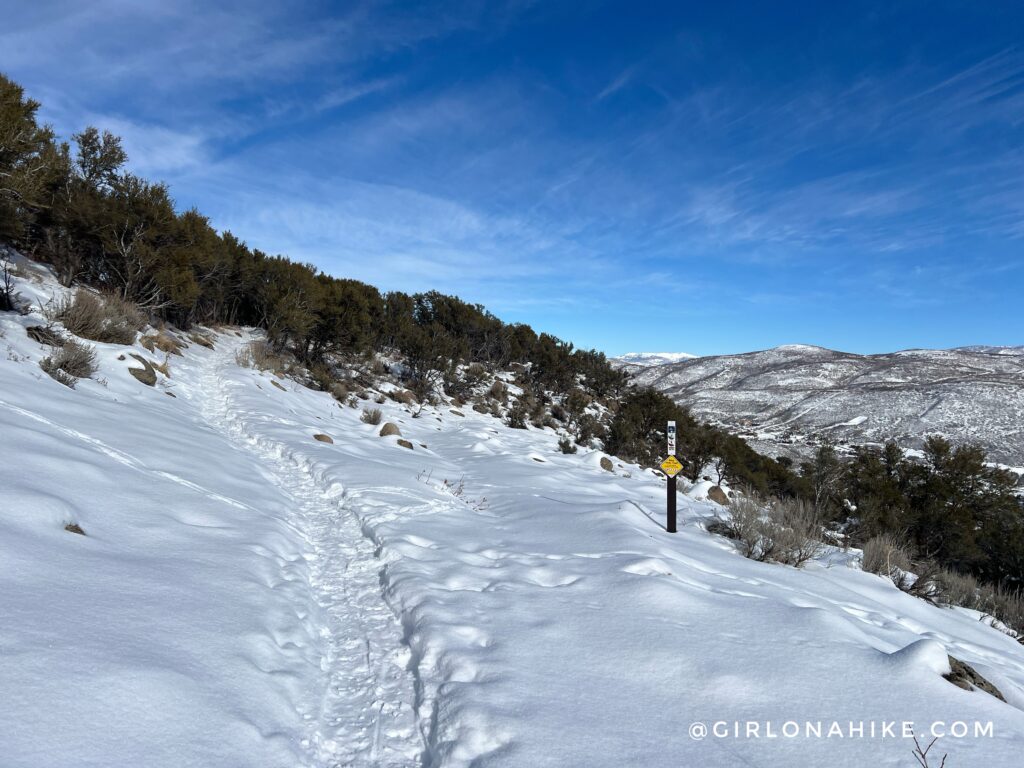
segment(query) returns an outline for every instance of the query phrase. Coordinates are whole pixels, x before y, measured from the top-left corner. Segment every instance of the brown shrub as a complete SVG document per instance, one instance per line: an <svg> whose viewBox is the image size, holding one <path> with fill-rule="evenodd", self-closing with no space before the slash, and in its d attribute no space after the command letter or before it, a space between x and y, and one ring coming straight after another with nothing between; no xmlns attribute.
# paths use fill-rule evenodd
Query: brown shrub
<svg viewBox="0 0 1024 768"><path fill-rule="evenodd" d="M50 324L43 326L30 326L26 328L27 335L33 340L42 345L58 347L63 346L64 342L63 336Z"/></svg>
<svg viewBox="0 0 1024 768"><path fill-rule="evenodd" d="M344 382L337 381L330 385L330 393L338 402L345 403L350 393L348 387Z"/></svg>
<svg viewBox="0 0 1024 768"><path fill-rule="evenodd" d="M501 380L495 380L492 384L487 393L488 397L502 403L506 402L508 391L506 386Z"/></svg>
<svg viewBox="0 0 1024 768"><path fill-rule="evenodd" d="M241 366L255 368L262 371L270 370L276 373L283 372L286 366L284 357L276 351L270 343L264 340L256 340L240 348L236 354L236 363Z"/></svg>
<svg viewBox="0 0 1024 768"><path fill-rule="evenodd" d="M69 340L52 355L40 361L40 367L50 376L61 383L73 388L78 379L90 377L98 370L94 348L75 341Z"/></svg>
<svg viewBox="0 0 1024 768"><path fill-rule="evenodd" d="M387 393L388 397L397 402L408 405L414 404L418 402L416 395L411 390L404 390L396 389Z"/></svg>
<svg viewBox="0 0 1024 768"><path fill-rule="evenodd" d="M71 297L65 296L47 308L46 315L49 320L61 322L70 333L93 341L126 345L134 343L137 332L147 325L146 317L136 305L112 294L101 296L79 288Z"/></svg>
<svg viewBox="0 0 1024 768"><path fill-rule="evenodd" d="M868 572L887 577L895 583L899 583L903 576L911 567L911 557L895 535L889 534L881 534L870 539L863 545L862 569Z"/></svg>
<svg viewBox="0 0 1024 768"><path fill-rule="evenodd" d="M798 567L819 555L824 547L820 521L811 506L797 500L775 500L767 504L754 496L739 496L732 500L728 518L716 518L707 525L708 530L735 540L744 556L762 562L773 561Z"/></svg>

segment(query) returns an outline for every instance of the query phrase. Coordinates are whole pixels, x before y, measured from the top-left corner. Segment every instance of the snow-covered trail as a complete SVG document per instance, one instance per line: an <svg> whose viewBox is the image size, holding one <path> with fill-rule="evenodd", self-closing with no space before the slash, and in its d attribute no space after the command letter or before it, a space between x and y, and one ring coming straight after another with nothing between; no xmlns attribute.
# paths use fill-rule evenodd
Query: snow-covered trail
<svg viewBox="0 0 1024 768"><path fill-rule="evenodd" d="M229 437L232 443L251 453L267 474L268 480L290 499L291 524L307 546L302 558L308 563L307 581L319 610L317 632L321 640L322 698L316 711L305 714L310 721L309 745L314 766L377 766L381 768L418 765L423 746L416 721L414 675L408 670L410 655L400 623L383 597L380 560L354 514L346 507L344 490L337 481L325 480L282 444L250 433L232 405L229 369L236 366L234 359L239 343L222 336L214 352L201 358L198 386L184 389L211 427ZM288 643L288 637L276 638L279 643ZM281 578L291 578L286 569Z"/></svg>
<svg viewBox="0 0 1024 768"><path fill-rule="evenodd" d="M688 724L887 721L992 723L989 734L940 741L949 768L1019 766L1024 739L1024 648L968 611L937 608L856 567L855 552L833 552L801 569L747 560L701 524L722 509L701 500L700 483L680 498L681 532L668 536L662 527L664 481L649 470L615 461L606 472L599 449L562 455L554 429L512 429L490 416L448 404L415 409L383 395L392 385L381 381L351 407L293 381L234 364L234 351L257 333L228 330L215 334L213 351L192 343L151 388L130 376L131 353L162 361L140 346L96 344L101 373L70 390L42 374L38 361L50 352L25 334L41 315L0 315L0 768L334 768L340 766L677 768L681 766L782 768L914 765L906 738L690 738ZM970 664L1003 691L1007 701L955 687L941 677L947 653ZM57 284L46 276L18 288L42 304ZM400 428L402 440L360 417L364 406ZM86 535L66 531L73 521Z"/></svg>

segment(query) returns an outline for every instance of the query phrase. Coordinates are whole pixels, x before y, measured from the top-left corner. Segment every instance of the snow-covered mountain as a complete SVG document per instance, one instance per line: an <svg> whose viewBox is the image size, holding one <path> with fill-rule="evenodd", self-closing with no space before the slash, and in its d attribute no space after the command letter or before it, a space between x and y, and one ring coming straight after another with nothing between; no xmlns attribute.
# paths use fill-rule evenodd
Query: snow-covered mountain
<svg viewBox="0 0 1024 768"><path fill-rule="evenodd" d="M828 549L803 569L748 560L704 525L723 509L706 500L707 482L690 487L680 499L681 533L664 533L664 479L586 448L566 456L553 429L509 429L499 419L445 402L418 409L386 397L387 386L369 385L356 408L276 374L244 367L246 346L261 335L251 329L223 328L196 336L166 330L186 345L175 355L140 344L94 344L99 371L69 389L41 371L43 316L0 312L0 765L9 768L233 766L237 768L359 766L562 766L679 768L913 765L906 723L927 741L964 722L971 736L939 740L950 766L1017 766L1024 746L1024 647L971 610L933 606L860 569L857 550ZM967 662L997 686L1007 701L947 683L948 654ZM17 291L36 306L62 290L42 268L25 266ZM402 433L382 435L371 410Z"/></svg>
<svg viewBox="0 0 1024 768"><path fill-rule="evenodd" d="M631 352L612 359L611 363L617 367L634 366L646 367L670 364L684 360L696 358L697 356L689 353L681 352Z"/></svg>
<svg viewBox="0 0 1024 768"><path fill-rule="evenodd" d="M851 443L882 442L893 437L906 447L918 447L927 434L941 434L956 442L975 441L987 447L994 459L1015 466L1024 466L1024 349L1017 347L975 347L947 350L909 350L886 354L858 355L805 345L789 345L747 354L705 357L654 367L629 367L635 381L655 387L692 408L699 416L744 434L755 448L770 453L806 453L807 445L824 438Z"/></svg>

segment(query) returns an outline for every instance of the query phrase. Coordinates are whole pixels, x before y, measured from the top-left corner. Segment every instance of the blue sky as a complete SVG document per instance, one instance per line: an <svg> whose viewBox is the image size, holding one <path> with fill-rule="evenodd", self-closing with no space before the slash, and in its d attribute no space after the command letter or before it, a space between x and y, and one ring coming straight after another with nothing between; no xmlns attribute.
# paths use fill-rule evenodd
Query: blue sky
<svg viewBox="0 0 1024 768"><path fill-rule="evenodd" d="M1024 344L1024 31L1024 6L1018 3L885 2L877 3L506 3L146 2L119 0L6 3L0 33L0 68L44 104L43 117L65 136L89 123L123 135L135 171L169 183L179 208L195 207L251 245L392 290L439 289L485 305L500 316L612 354L635 350L731 353L802 341L857 352L973 344Z"/></svg>

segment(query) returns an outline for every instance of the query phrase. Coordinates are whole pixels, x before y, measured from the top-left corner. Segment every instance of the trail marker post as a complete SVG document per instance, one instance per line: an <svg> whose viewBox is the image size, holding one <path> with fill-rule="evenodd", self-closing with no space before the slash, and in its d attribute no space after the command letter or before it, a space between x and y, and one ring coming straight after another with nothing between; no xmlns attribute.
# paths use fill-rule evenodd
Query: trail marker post
<svg viewBox="0 0 1024 768"><path fill-rule="evenodd" d="M667 477L667 507L666 530L671 533L677 533L676 484L676 475L682 470L682 465L676 457L676 421L668 421L666 430L667 442L667 458L660 464Z"/></svg>

